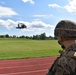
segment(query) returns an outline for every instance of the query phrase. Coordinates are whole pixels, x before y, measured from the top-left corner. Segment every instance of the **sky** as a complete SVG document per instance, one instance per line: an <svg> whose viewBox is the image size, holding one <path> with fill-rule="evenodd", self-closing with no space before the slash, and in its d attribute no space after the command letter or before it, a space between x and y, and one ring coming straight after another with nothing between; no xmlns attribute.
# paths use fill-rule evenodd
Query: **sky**
<svg viewBox="0 0 76 75"><path fill-rule="evenodd" d="M63 19L69 20L76 21L76 0L0 0L0 35L10 34L8 35L13 36L11 35L21 36L23 35L28 36L39 35L43 33L46 33L46 36L54 36L54 29L56 25L60 20L65 20ZM18 24L19 23L23 23L28 27L24 29L16 29L16 28Z"/></svg>

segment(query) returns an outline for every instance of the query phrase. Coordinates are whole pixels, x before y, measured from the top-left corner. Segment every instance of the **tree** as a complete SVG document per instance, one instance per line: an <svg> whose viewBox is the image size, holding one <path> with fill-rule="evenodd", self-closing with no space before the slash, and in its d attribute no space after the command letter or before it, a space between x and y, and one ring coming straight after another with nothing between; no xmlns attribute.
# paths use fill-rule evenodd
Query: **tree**
<svg viewBox="0 0 76 75"><path fill-rule="evenodd" d="M0 35L0 38L5 38L5 36L4 35Z"/></svg>
<svg viewBox="0 0 76 75"><path fill-rule="evenodd" d="M54 37L54 40L57 40L57 37Z"/></svg>
<svg viewBox="0 0 76 75"><path fill-rule="evenodd" d="M13 35L13 38L16 38L16 35Z"/></svg>
<svg viewBox="0 0 76 75"><path fill-rule="evenodd" d="M9 38L9 35L7 34L4 36L7 38Z"/></svg>
<svg viewBox="0 0 76 75"><path fill-rule="evenodd" d="M52 40L55 39L51 36L50 36L47 38Z"/></svg>
<svg viewBox="0 0 76 75"><path fill-rule="evenodd" d="M25 36L23 35L18 38L25 38Z"/></svg>
<svg viewBox="0 0 76 75"><path fill-rule="evenodd" d="M44 33L43 32L40 36L41 41L42 40L45 40L46 38L46 34Z"/></svg>

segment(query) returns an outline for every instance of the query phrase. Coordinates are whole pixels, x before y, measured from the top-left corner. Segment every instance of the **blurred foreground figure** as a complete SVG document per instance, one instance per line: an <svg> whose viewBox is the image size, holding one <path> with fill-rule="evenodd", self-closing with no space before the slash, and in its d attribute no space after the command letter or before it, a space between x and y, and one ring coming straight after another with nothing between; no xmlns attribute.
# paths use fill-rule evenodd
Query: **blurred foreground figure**
<svg viewBox="0 0 76 75"><path fill-rule="evenodd" d="M58 42L61 46L63 50L59 51L60 55L54 62L50 69L49 70L47 74L48 75L76 75L76 41L75 43L76 37L76 23L69 20L61 20L60 23L59 21L57 25L56 25L54 33L55 37L59 38L58 39Z"/></svg>

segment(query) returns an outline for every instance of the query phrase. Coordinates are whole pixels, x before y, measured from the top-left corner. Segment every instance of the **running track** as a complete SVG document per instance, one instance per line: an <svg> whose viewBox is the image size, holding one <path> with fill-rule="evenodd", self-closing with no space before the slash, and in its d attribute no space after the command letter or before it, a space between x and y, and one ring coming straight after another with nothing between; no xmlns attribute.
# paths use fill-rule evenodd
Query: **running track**
<svg viewBox="0 0 76 75"><path fill-rule="evenodd" d="M24 59L10 60L0 60L0 75L46 75L47 72L49 68L52 64L53 62L56 58L56 56L52 57L48 57L40 58L35 58L31 59L33 58L29 59Z"/></svg>

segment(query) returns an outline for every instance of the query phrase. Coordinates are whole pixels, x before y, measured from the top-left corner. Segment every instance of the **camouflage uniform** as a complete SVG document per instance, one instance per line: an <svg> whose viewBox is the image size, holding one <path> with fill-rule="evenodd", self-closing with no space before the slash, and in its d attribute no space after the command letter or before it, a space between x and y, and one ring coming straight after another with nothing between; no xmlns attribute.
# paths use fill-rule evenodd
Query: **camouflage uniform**
<svg viewBox="0 0 76 75"><path fill-rule="evenodd" d="M55 62L49 70L48 74L46 75L76 75L76 54L75 56L76 48L76 43L72 45L68 48L66 48L68 49L64 51L66 52L64 52L60 55L61 56L57 58Z"/></svg>
<svg viewBox="0 0 76 75"><path fill-rule="evenodd" d="M60 55L56 60L55 60L52 66L49 70L47 74L48 75L76 75L76 43L73 44L67 48L67 49L62 52L61 50ZM55 30L55 36L62 36L66 38L67 39L76 39L76 24L70 21L65 21L64 19L64 21L60 21L56 27ZM65 22L66 24L63 23ZM62 28L62 32L61 30Z"/></svg>

